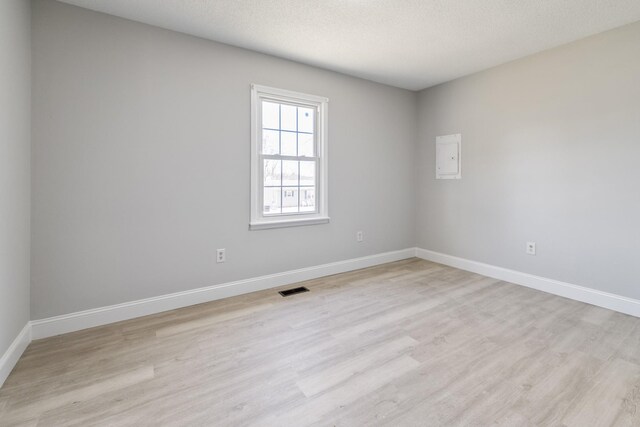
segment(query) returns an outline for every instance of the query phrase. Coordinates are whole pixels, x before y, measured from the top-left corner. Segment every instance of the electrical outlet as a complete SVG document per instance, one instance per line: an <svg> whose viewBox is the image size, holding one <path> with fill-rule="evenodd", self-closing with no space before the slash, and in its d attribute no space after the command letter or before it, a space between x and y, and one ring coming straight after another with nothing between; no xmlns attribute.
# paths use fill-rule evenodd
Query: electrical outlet
<svg viewBox="0 0 640 427"><path fill-rule="evenodd" d="M216 258L217 263L224 263L226 260L226 249L222 248L224 249L217 249L217 260Z"/></svg>
<svg viewBox="0 0 640 427"><path fill-rule="evenodd" d="M363 231L358 231L356 234L356 241L359 242L363 242L364 238Z"/></svg>
<svg viewBox="0 0 640 427"><path fill-rule="evenodd" d="M530 255L535 255L536 253L536 243L534 242L527 242L526 247L526 253Z"/></svg>

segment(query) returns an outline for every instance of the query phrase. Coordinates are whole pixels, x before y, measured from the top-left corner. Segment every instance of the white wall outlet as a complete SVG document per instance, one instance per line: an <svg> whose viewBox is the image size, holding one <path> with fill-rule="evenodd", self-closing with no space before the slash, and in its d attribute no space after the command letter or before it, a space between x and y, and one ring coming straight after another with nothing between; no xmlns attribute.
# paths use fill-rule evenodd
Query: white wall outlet
<svg viewBox="0 0 640 427"><path fill-rule="evenodd" d="M526 253L530 255L535 255L536 253L536 243L534 242L527 242L526 247Z"/></svg>
<svg viewBox="0 0 640 427"><path fill-rule="evenodd" d="M217 249L217 255L216 262L219 263L224 263L226 260L226 249L222 248L223 249Z"/></svg>
<svg viewBox="0 0 640 427"><path fill-rule="evenodd" d="M359 242L363 242L364 238L363 231L357 231L356 236L356 241Z"/></svg>

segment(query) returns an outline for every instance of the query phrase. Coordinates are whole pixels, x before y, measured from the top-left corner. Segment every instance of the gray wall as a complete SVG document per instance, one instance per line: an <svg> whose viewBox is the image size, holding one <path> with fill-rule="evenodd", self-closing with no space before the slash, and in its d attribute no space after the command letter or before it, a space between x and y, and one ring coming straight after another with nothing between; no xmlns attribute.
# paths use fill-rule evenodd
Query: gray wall
<svg viewBox="0 0 640 427"><path fill-rule="evenodd" d="M256 276L415 246L640 299L640 225L640 169L637 165L640 154L640 23L627 26L423 91L417 94L54 2L38 0L34 3L33 160L32 319L40 318ZM249 205L249 83L257 83L330 97L330 225L248 232ZM463 179L459 182L434 180L435 135L463 133ZM538 256L525 255L525 241L537 241ZM227 263L215 264L215 249L227 248ZM355 231L365 231L365 243L355 243ZM29 217L23 207L17 209L17 218Z"/></svg>
<svg viewBox="0 0 640 427"><path fill-rule="evenodd" d="M41 318L240 279L414 246L414 217L415 173L413 160L417 130L417 94L243 50L51 1L34 2L34 69L32 319ZM331 224L249 232L250 88L251 82L329 97L329 175ZM215 248L227 249L227 263L215 264ZM364 243L354 241L357 229L365 231Z"/></svg>
<svg viewBox="0 0 640 427"><path fill-rule="evenodd" d="M419 247L640 299L640 22L422 91L419 96L418 184L417 234ZM435 136L462 132L462 181L434 180ZM525 255L525 241L537 241L537 256Z"/></svg>
<svg viewBox="0 0 640 427"><path fill-rule="evenodd" d="M29 287L30 199L30 161L31 97L30 2L26 0L2 0L0 4L0 357L6 350L29 320Z"/></svg>

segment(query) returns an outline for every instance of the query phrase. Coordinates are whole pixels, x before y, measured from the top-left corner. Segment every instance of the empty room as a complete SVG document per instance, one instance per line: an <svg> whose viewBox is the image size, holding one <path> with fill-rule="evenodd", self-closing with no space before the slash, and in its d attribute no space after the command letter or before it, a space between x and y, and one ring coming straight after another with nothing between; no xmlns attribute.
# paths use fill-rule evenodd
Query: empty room
<svg viewBox="0 0 640 427"><path fill-rule="evenodd" d="M640 426L640 1L630 0L0 0L0 427L19 426L549 426L553 427Z"/></svg>

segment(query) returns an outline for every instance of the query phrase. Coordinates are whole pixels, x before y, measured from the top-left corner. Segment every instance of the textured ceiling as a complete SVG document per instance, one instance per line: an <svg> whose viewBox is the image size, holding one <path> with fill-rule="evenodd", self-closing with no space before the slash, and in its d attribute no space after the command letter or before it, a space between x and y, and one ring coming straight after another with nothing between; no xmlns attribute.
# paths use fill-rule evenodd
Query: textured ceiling
<svg viewBox="0 0 640 427"><path fill-rule="evenodd" d="M185 33L230 44L412 90L421 89L632 22L640 20L640 0L61 0L67 3Z"/></svg>

